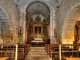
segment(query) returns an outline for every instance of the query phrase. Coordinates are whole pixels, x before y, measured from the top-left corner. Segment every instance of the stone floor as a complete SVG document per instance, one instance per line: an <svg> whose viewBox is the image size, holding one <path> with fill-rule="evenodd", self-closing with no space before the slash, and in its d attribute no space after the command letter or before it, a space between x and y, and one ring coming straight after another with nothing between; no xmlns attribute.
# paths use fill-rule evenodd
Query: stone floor
<svg viewBox="0 0 80 60"><path fill-rule="evenodd" d="M47 54L45 50L45 47L31 47L31 50L26 57L26 59L24 60L51 60Z"/></svg>

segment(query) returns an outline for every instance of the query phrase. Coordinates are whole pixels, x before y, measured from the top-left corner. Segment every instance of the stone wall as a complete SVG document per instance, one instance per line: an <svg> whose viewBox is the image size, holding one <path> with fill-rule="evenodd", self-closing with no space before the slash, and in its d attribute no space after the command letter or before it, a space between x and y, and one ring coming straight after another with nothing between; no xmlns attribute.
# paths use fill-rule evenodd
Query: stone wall
<svg viewBox="0 0 80 60"><path fill-rule="evenodd" d="M17 31L19 24L18 26L19 22L19 12L17 7L16 6L16 5L13 0L0 0L0 7L5 11L8 16L12 26L13 38L14 41L12 42L14 43L18 42L18 38Z"/></svg>
<svg viewBox="0 0 80 60"><path fill-rule="evenodd" d="M0 41L2 38L3 42L4 43L14 43L12 42L13 38L13 35L8 24L7 23L6 21L3 26L2 24L2 31L0 35L1 38Z"/></svg>

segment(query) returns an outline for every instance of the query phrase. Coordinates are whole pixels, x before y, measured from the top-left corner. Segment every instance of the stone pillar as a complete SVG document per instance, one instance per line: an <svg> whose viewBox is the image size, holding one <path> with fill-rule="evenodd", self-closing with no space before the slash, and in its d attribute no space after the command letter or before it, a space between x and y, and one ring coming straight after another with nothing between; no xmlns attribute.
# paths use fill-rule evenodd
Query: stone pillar
<svg viewBox="0 0 80 60"><path fill-rule="evenodd" d="M25 36L26 38L25 34L26 36L26 14L23 14L24 19L23 17L24 21L23 19L23 43L25 43L25 38L26 40Z"/></svg>
<svg viewBox="0 0 80 60"><path fill-rule="evenodd" d="M51 11L50 16L50 43L53 44L53 40L52 42L53 38L53 17L52 19L53 15L52 16L53 13Z"/></svg>
<svg viewBox="0 0 80 60"><path fill-rule="evenodd" d="M56 42L56 40L54 38L54 34L55 22L55 12L53 8L51 7L50 20L50 40L51 44L57 43Z"/></svg>
<svg viewBox="0 0 80 60"><path fill-rule="evenodd" d="M14 27L13 34L13 43L19 43L18 34L17 28L16 30Z"/></svg>

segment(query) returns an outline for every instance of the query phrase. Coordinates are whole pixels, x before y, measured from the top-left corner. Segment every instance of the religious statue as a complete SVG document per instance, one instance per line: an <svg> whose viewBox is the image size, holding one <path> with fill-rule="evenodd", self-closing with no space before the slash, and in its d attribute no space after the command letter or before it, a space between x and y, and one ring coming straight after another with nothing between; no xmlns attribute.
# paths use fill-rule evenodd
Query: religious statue
<svg viewBox="0 0 80 60"><path fill-rule="evenodd" d="M30 23L33 23L33 18L31 18L30 21Z"/></svg>
<svg viewBox="0 0 80 60"><path fill-rule="evenodd" d="M37 16L35 19L36 21L40 23L41 19L41 17Z"/></svg>
<svg viewBox="0 0 80 60"><path fill-rule="evenodd" d="M43 22L44 23L46 23L46 19L44 17Z"/></svg>
<svg viewBox="0 0 80 60"><path fill-rule="evenodd" d="M37 32L35 36L37 38L41 38L41 35L38 29L37 28Z"/></svg>
<svg viewBox="0 0 80 60"><path fill-rule="evenodd" d="M54 29L54 35L56 38L57 34L56 29Z"/></svg>
<svg viewBox="0 0 80 60"><path fill-rule="evenodd" d="M37 38L41 38L41 35L38 30L37 37Z"/></svg>

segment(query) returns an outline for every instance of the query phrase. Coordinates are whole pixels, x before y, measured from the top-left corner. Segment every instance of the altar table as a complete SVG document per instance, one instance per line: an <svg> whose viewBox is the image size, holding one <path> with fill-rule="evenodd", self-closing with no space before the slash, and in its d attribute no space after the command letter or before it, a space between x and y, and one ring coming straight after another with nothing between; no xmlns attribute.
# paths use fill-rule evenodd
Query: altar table
<svg viewBox="0 0 80 60"><path fill-rule="evenodd" d="M43 42L42 38L33 38L35 39L30 42L34 43L42 43Z"/></svg>

